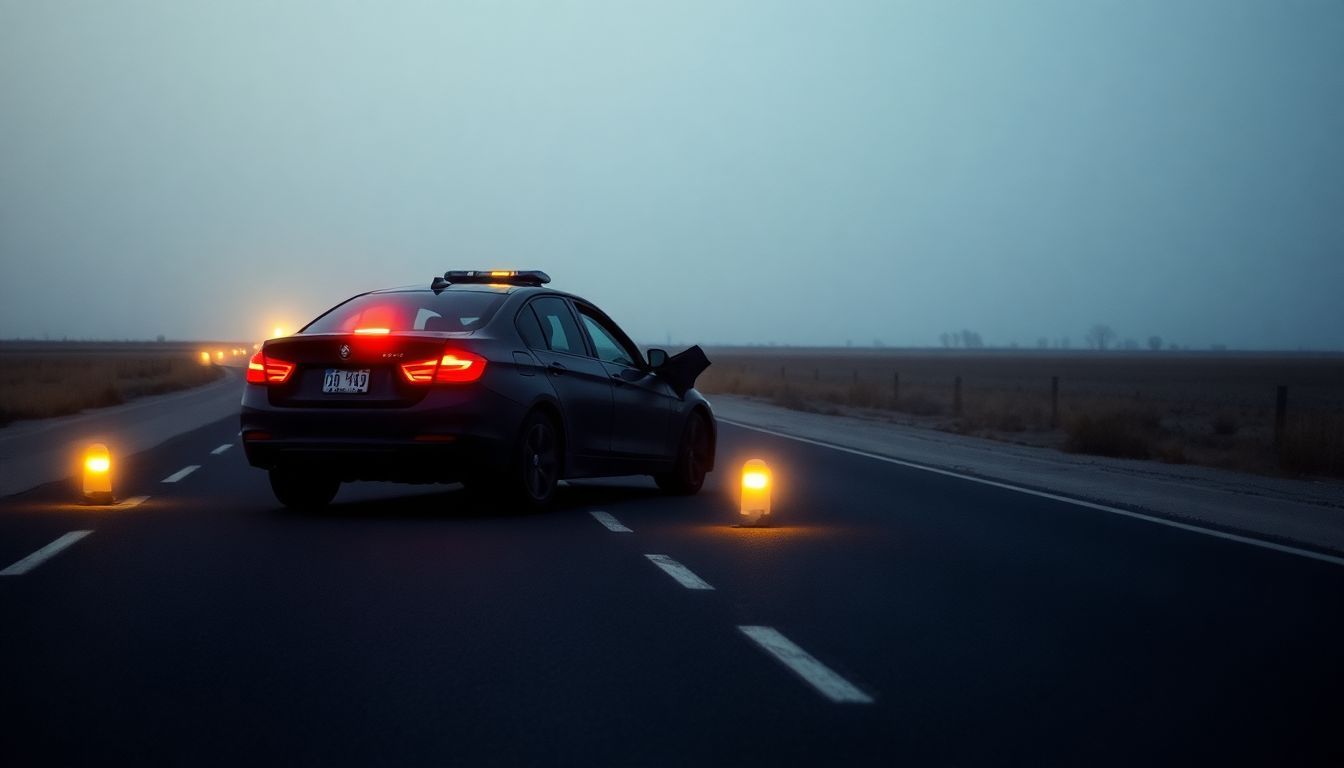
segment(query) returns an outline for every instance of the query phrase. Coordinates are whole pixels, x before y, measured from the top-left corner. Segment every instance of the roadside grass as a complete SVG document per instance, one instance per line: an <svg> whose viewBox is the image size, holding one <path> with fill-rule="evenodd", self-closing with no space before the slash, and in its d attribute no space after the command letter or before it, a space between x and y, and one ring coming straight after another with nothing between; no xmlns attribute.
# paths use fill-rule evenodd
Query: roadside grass
<svg viewBox="0 0 1344 768"><path fill-rule="evenodd" d="M696 384L703 392L752 396L800 411L858 415L912 425L1085 454L1203 465L1266 474L1344 477L1344 356L1296 354L1111 353L1070 352L763 348L711 348L712 365ZM1280 384L1290 387L1287 425L1280 448L1274 444L1274 388ZM1051 377L1059 378L1058 412L1052 424ZM961 377L961 410L957 412L953 379Z"/></svg>
<svg viewBox="0 0 1344 768"><path fill-rule="evenodd" d="M1344 476L1344 412L1321 414L1316 418L1308 420L1295 420L1287 428L1280 454L1281 465L1287 470L1302 474Z"/></svg>
<svg viewBox="0 0 1344 768"><path fill-rule="evenodd" d="M218 366L202 364L198 358L181 354L75 352L70 353L18 354L0 354L0 426L22 419L38 419L77 413L85 409L120 404L136 398L194 387L216 380L223 372Z"/></svg>

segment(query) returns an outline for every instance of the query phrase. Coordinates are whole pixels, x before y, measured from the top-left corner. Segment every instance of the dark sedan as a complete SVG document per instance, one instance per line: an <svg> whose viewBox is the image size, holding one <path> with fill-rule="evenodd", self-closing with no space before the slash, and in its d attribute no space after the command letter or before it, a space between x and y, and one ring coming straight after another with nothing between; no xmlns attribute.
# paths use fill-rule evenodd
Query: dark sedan
<svg viewBox="0 0 1344 768"><path fill-rule="evenodd" d="M358 295L329 310L293 336L268 340L250 361L241 414L241 438L250 464L268 470L275 497L286 506L312 508L329 504L342 482L369 480L408 482L457 482L527 509L549 505L562 478L648 474L668 493L695 494L714 465L717 427L709 404L692 384L709 362L697 346L671 358L664 350L650 349L647 357L607 315L585 299L545 287L550 280L543 272L454 271L434 280L429 287L381 290Z"/></svg>

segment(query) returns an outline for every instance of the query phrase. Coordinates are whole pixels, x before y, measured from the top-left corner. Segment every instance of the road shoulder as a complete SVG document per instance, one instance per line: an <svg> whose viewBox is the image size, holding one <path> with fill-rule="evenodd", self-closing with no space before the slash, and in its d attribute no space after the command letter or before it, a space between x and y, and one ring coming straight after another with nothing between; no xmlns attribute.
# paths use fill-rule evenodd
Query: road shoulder
<svg viewBox="0 0 1344 768"><path fill-rule="evenodd" d="M1141 512L1193 524L1335 554L1344 553L1344 483L1262 477L1212 468L1066 454L1054 450L1017 445L853 417L796 412L748 397L717 395L712 404L718 419L942 469Z"/></svg>
<svg viewBox="0 0 1344 768"><path fill-rule="evenodd" d="M0 496L11 495L70 476L76 471L80 447L91 442L102 442L108 445L114 457L126 457L143 451L239 411L242 388L242 369L225 366L223 377L203 386L166 394L137 399L127 404L92 410L66 417L18 422L0 430Z"/></svg>

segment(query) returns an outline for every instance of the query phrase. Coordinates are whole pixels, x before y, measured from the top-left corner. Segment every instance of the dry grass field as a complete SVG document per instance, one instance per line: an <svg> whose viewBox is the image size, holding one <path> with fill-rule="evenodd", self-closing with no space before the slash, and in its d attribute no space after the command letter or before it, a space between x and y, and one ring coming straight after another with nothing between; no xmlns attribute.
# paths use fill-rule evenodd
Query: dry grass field
<svg viewBox="0 0 1344 768"><path fill-rule="evenodd" d="M193 387L215 380L222 374L214 359L210 364L202 363L201 351L222 351L231 358L231 351L242 346L234 344L126 343L0 342L0 426L21 419L45 418L76 413L85 409L119 404L140 397Z"/></svg>
<svg viewBox="0 0 1344 768"><path fill-rule="evenodd" d="M1200 464L1261 473L1344 477L1344 355L1293 353L1085 352L758 348L710 349L711 366L696 385L705 392L758 396L790 408L825 413L850 413L962 433L1089 454ZM1276 387L1288 387L1287 420L1277 444L1275 437ZM1058 412L1052 415L1052 377L1059 377ZM957 409L955 380L961 378L961 408Z"/></svg>

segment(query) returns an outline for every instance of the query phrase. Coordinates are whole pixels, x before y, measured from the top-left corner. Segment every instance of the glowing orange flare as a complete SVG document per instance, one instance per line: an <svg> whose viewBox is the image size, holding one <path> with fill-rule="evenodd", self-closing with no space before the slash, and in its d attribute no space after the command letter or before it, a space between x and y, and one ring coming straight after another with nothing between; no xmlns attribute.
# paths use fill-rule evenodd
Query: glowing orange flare
<svg viewBox="0 0 1344 768"><path fill-rule="evenodd" d="M87 447L84 456L84 469L82 481L83 496L86 502L100 504L111 504L114 500L112 493L110 471L110 453L106 445L101 443L95 443Z"/></svg>
<svg viewBox="0 0 1344 768"><path fill-rule="evenodd" d="M751 459L745 463L742 469L742 487L740 501L740 520L742 525L765 525L771 515L771 493L772 473L767 464L759 459Z"/></svg>

